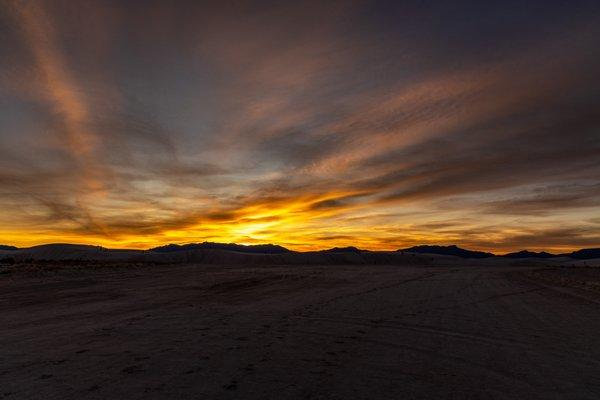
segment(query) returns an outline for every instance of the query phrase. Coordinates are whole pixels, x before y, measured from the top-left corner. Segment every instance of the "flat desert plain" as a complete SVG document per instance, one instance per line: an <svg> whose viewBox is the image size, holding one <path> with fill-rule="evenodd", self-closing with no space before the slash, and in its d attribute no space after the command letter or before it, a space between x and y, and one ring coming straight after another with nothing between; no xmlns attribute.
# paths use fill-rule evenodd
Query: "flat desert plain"
<svg viewBox="0 0 600 400"><path fill-rule="evenodd" d="M240 267L192 265L67 268L54 271L4 274L0 276L0 399L518 399L600 399L600 302L595 292L564 284L560 273L533 267L469 266L466 260L464 267L395 266L282 266Z"/></svg>

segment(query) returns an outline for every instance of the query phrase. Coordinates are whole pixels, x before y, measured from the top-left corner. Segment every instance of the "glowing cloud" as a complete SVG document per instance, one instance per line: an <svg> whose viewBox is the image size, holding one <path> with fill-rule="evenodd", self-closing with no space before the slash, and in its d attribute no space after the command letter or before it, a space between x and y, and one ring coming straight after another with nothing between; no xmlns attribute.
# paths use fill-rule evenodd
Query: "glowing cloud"
<svg viewBox="0 0 600 400"><path fill-rule="evenodd" d="M447 4L416 5L375 2L345 2L260 5L250 1L228 6L219 2L173 6L168 3L4 1L0 21L6 27L0 55L0 241L18 245L68 241L118 247L144 248L171 242L220 241L246 243L273 242L300 250L350 245L373 249L393 249L419 243L458 243L484 250L506 249L561 250L600 245L600 156L600 114L596 89L600 84L600 7L588 4L570 8L558 2L547 3L541 15L516 2L503 5L515 12L498 15L492 6L470 19L435 18L448 13ZM474 13L468 2L457 2L451 12Z"/></svg>

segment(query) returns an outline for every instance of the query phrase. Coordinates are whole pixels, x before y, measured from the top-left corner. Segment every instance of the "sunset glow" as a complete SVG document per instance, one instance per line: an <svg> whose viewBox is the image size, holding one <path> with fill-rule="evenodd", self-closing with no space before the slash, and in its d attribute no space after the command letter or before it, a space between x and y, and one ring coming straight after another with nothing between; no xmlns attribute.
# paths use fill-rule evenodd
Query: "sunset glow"
<svg viewBox="0 0 600 400"><path fill-rule="evenodd" d="M557 2L505 3L500 10L490 6L470 20L471 4L441 5L434 11L395 2L282 2L266 7L263 3L181 2L31 1L8 0L0 4L0 243L20 246L64 242L120 248L148 248L164 244L198 242L275 243L298 251L348 246L377 250L393 250L418 244L460 244L474 249L510 251L520 249L561 251L600 246L600 28L598 8L593 2L567 6Z"/></svg>

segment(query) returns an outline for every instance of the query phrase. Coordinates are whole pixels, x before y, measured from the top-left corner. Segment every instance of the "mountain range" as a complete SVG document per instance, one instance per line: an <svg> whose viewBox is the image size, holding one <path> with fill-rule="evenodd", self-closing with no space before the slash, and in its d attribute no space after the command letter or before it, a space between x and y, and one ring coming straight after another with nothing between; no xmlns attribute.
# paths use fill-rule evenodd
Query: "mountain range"
<svg viewBox="0 0 600 400"><path fill-rule="evenodd" d="M546 252L534 252L526 250L499 255L487 252L469 250L458 247L455 245L446 246L430 245L423 245L399 250L397 251L424 254L431 254L455 256L462 258L478 258L501 257L517 259L534 258L539 258L543 259L550 258L566 257L583 260L600 258L600 248L581 249L570 253L554 254Z"/></svg>
<svg viewBox="0 0 600 400"><path fill-rule="evenodd" d="M434 254L441 255L454 256L462 258L485 258L492 257L496 256L492 253L478 251L474 251L461 248L454 245L447 246L431 245L422 245L398 250L396 251L403 252L423 254Z"/></svg>
<svg viewBox="0 0 600 400"><path fill-rule="evenodd" d="M194 243L181 245L175 244L170 244L149 249L151 251L162 253L167 253L180 251L197 250L205 249L212 250L223 250L247 253L268 254L278 254L289 253L293 251L281 246L272 244L246 245L231 243L202 242L204 243Z"/></svg>
<svg viewBox="0 0 600 400"><path fill-rule="evenodd" d="M281 255L288 254L363 254L367 253L380 254L388 254L394 252L379 252L359 249L353 246L345 247L336 247L320 251L298 252L291 250L279 245L271 244L245 245L229 243L202 242L204 243L176 244L170 244L145 250L116 250L108 249L98 246L63 244L53 244L36 246L29 248L19 248L14 246L0 245L0 254L8 257L11 253L28 250L40 252L43 248L44 253L61 251L60 249L68 248L72 251L114 252L121 254L130 253L162 253L166 254L195 251L223 251L248 254ZM600 248L583 249L563 254L553 254L546 252L534 252L526 250L499 255L488 252L469 250L453 245L446 246L434 245L420 245L396 250L396 253L423 254L428 254L446 256L451 256L468 259L482 259L496 257L501 257L513 259L526 259L533 258L544 259L564 257L580 260L596 259L600 258Z"/></svg>

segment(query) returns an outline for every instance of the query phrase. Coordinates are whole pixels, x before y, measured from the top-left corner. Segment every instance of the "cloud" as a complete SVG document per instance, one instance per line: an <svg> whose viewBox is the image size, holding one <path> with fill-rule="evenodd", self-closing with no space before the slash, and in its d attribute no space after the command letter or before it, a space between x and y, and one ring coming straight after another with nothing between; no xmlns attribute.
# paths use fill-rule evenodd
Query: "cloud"
<svg viewBox="0 0 600 400"><path fill-rule="evenodd" d="M579 227L557 228L535 229L524 230L520 233L514 234L490 243L484 243L476 241L466 243L479 247L486 246L499 250L525 249L538 250L548 249L557 252L567 252L571 249L576 248L585 248L596 247L600 241L597 226L593 227Z"/></svg>
<svg viewBox="0 0 600 400"><path fill-rule="evenodd" d="M0 207L0 222L22 227L7 235L22 239L29 230L44 238L64 238L121 246L210 239L277 242L299 248L354 245L385 250L425 242L465 242L481 248L518 246L513 237L541 245L546 232L549 246L573 246L596 241L593 229L579 227L577 221L590 220L599 207L600 114L597 109L600 60L597 44L599 13L593 6L568 9L551 1L540 14L514 2L505 6L521 12L497 14L492 4L476 10L459 1L451 10L444 3L391 5L377 2L276 4L258 2L183 4L179 7L159 2L141 6L134 3L10 1L0 51L0 167ZM460 9L469 17L435 19ZM561 243L551 225L568 227Z"/></svg>
<svg viewBox="0 0 600 400"><path fill-rule="evenodd" d="M600 206L600 185L596 184L583 185L581 184L565 184L534 189L530 195L524 196L516 196L503 200L491 201L482 205L483 211L488 213L520 215L547 215L552 213L567 212L572 209L589 208L594 208Z"/></svg>

